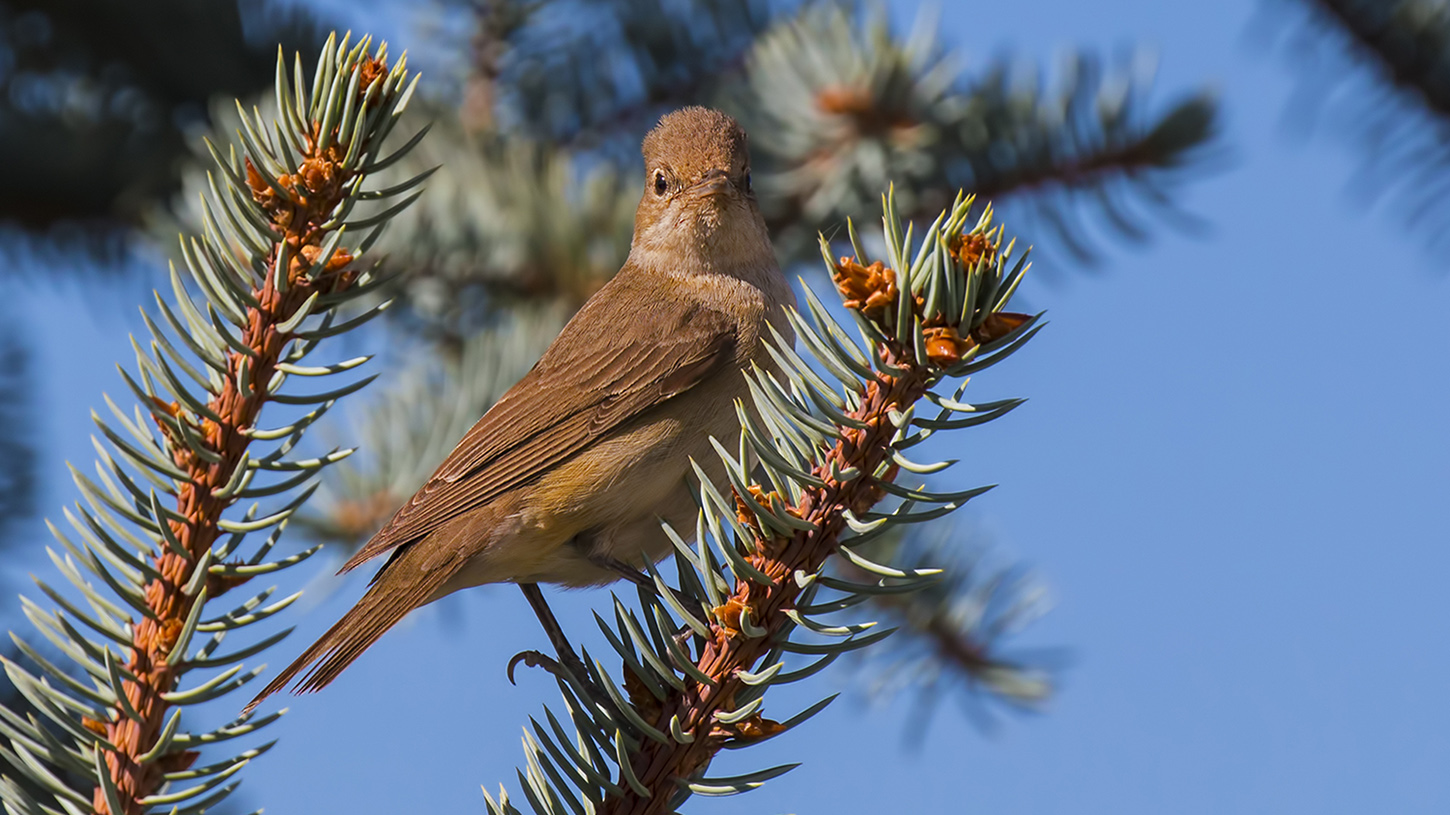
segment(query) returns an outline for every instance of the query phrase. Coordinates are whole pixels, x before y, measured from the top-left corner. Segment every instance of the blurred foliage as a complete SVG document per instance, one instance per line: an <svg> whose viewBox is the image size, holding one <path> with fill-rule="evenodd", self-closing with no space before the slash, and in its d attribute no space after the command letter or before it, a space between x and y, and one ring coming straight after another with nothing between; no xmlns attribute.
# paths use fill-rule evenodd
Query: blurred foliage
<svg viewBox="0 0 1450 815"><path fill-rule="evenodd" d="M471 51L469 90L475 111L487 100L495 100L499 125L545 142L612 146L633 155L640 135L664 111L711 98L738 79L759 35L788 15L795 2L769 3L758 0L604 0L597 2L513 3L472 0L462 5L480 12ZM489 121L487 113L474 119Z"/></svg>
<svg viewBox="0 0 1450 815"><path fill-rule="evenodd" d="M35 460L36 452L30 441L35 428L30 408L30 352L15 329L15 322L6 321L7 328L0 335L0 546L15 543L21 539L17 533L24 529L33 516L37 489ZM26 711L27 705L8 679L0 674L0 706L13 710ZM0 573L0 587L11 595L17 587L14 572ZM17 775L5 760L0 757L0 775ZM14 651L7 641L0 653L13 657Z"/></svg>
<svg viewBox="0 0 1450 815"><path fill-rule="evenodd" d="M745 84L725 105L740 117L748 132L766 134L755 140L762 201L777 239L794 255L814 252L814 232L874 206L878 189L895 182L903 212L917 219L949 204L958 189L969 189L1014 217L1030 213L1029 227L1044 244L1066 247L1080 262L1095 258L1091 231L1083 221L1092 211L1115 238L1145 239L1145 220L1154 213L1187 222L1171 198L1188 167L1202 171L1201 154L1216 130L1216 103L1206 91L1191 95L1157 113L1147 110L1152 68L1142 60L1106 70L1090 52L1073 54L1053 79L1043 82L1034 71L995 59L973 76L964 75L936 36L935 20L923 14L910 38L898 39L882 15L865 19L841 6L818 6L764 36L750 58ZM1016 212L1001 199L1021 199L1028 212Z"/></svg>
<svg viewBox="0 0 1450 815"><path fill-rule="evenodd" d="M29 404L29 397L33 386L31 379L30 351L20 327L11 319L0 330L0 541L11 540L17 531L30 521L36 502L35 460L36 454L31 442L34 431L33 414Z"/></svg>
<svg viewBox="0 0 1450 815"><path fill-rule="evenodd" d="M247 95L271 84L277 44L311 53L321 41L318 29L300 11L232 0L151 0L121 4L106 0L0 0L0 155L25 159L7 162L4 185L0 185L0 220L40 234L63 224L67 241L84 234L105 235L136 225L147 208L172 191L178 181L187 137L205 123L206 104L215 95Z"/></svg>
<svg viewBox="0 0 1450 815"><path fill-rule="evenodd" d="M1387 198L1399 207L1407 225L1425 236L1432 251L1449 249L1450 208L1444 205L1450 185L1450 5L1443 0L1297 0L1288 10L1279 2L1270 7L1276 11L1293 10L1301 25L1285 27L1277 21L1272 30L1289 31L1277 40L1300 74L1300 86L1290 113L1297 125L1324 117L1330 120L1327 129L1354 142L1361 150L1363 164L1354 181L1354 190L1366 199Z"/></svg>
<svg viewBox="0 0 1450 815"><path fill-rule="evenodd" d="M1040 712L1056 689L1056 672L1067 659L1060 649L1017 649L1008 643L1049 610L1051 603L1045 583L1017 565L999 565L979 532L967 524L944 522L911 528L906 535L886 537L857 548L871 560L891 562L906 570L944 568L942 579L916 592L876 597L866 615L879 615L887 624L901 626L909 635L890 638L884 647L859 652L865 668L854 673L872 696L885 699L909 694L916 708L904 732L914 741L924 738L937 706L949 699L958 701L966 715L985 731L997 723L997 711ZM847 579L860 581L870 576L845 561L837 561L833 569Z"/></svg>
<svg viewBox="0 0 1450 815"><path fill-rule="evenodd" d="M0 559L7 557L3 550L19 543L33 522L38 492L33 398L34 388L30 348L22 324L10 318L0 326ZM12 572L0 572L0 588L12 593L15 588ZM0 688L6 684L0 677Z"/></svg>
<svg viewBox="0 0 1450 815"><path fill-rule="evenodd" d="M1217 119L1216 101L1206 91L1189 94L1160 110L1148 102L1153 66L1136 57L1105 68L1093 54L1076 54L1048 79L1001 59L970 75L962 71L925 16L910 37L898 37L883 18L842 4L759 8L714 0L646 4L557 1L553 3L447 4L431 24L447 31L458 65L443 72L460 78L434 95L435 132L397 176L440 165L449 168L384 242L392 262L407 272L401 284L403 324L457 342L521 301L544 299L577 306L623 263L639 188L638 138L661 113L683 104L710 104L736 115L752 135L755 184L783 264L813 260L816 231L837 232L847 214L873 208L877 191L895 182L907 217L939 211L964 187L994 199L1007 216L1024 219L1047 242L1085 263L1101 256L1104 240L1144 240L1155 221L1192 224L1175 201L1182 182L1209 167ZM721 36L702 39L690 21L708 20ZM205 180L195 173L185 182L188 191L201 189Z"/></svg>

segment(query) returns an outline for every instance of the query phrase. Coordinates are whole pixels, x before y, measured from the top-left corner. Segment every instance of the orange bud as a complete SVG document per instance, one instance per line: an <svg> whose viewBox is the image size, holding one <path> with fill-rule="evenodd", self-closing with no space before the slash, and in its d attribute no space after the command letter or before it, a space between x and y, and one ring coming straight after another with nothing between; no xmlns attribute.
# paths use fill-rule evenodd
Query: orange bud
<svg viewBox="0 0 1450 815"><path fill-rule="evenodd" d="M758 714L737 724L736 727L739 738L749 741L754 741L770 737L786 730L785 726L776 721L764 718Z"/></svg>
<svg viewBox="0 0 1450 815"><path fill-rule="evenodd" d="M353 255L345 249L337 248L326 266L326 270L330 272L335 272L346 266L354 260Z"/></svg>
<svg viewBox="0 0 1450 815"><path fill-rule="evenodd" d="M736 598L732 596L725 604L712 609L712 614L731 637L737 636L740 632L740 620L746 606Z"/></svg>
<svg viewBox="0 0 1450 815"><path fill-rule="evenodd" d="M971 331L971 337L979 344L985 345L1010 334L1031 319L1031 315L1019 313L997 312L986 317L981 324Z"/></svg>
<svg viewBox="0 0 1450 815"><path fill-rule="evenodd" d="M833 280L844 299L846 307L856 309L871 316L878 316L894 304L898 293L896 272L879 261L874 262L868 267L864 267L853 257L842 257L832 273Z"/></svg>
<svg viewBox="0 0 1450 815"><path fill-rule="evenodd" d="M949 326L928 327L924 331L924 342L929 359L938 366L947 368L955 365L978 344L973 339L961 337L956 328Z"/></svg>
<svg viewBox="0 0 1450 815"><path fill-rule="evenodd" d="M270 189L260 172L258 171L249 157L245 157L244 161L246 172L247 181L253 192L254 196Z"/></svg>
<svg viewBox="0 0 1450 815"><path fill-rule="evenodd" d="M985 256L989 266L993 261L993 255L995 247L987 233L961 233L948 241L948 252L967 269L974 269L980 260Z"/></svg>
<svg viewBox="0 0 1450 815"><path fill-rule="evenodd" d="M822 89L815 98L817 108L824 112L838 115L845 114L859 116L870 112L873 107L873 101L869 93L862 88L837 85L833 85Z"/></svg>
<svg viewBox="0 0 1450 815"><path fill-rule="evenodd" d="M156 408L162 412L174 418L177 416L180 410L180 406L178 402L174 401L167 403L152 395L151 400Z"/></svg>
<svg viewBox="0 0 1450 815"><path fill-rule="evenodd" d="M183 621L173 617L162 621L160 628L158 645L169 654L171 648L175 645L184 626Z"/></svg>

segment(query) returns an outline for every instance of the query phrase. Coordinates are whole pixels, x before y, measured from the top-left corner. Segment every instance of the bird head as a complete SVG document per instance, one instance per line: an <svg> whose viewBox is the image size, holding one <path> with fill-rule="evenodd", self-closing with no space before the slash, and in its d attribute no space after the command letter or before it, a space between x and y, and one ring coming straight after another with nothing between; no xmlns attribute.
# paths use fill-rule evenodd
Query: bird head
<svg viewBox="0 0 1450 815"><path fill-rule="evenodd" d="M709 265L747 259L771 248L751 183L750 164L745 132L734 119L715 110L691 106L664 116L642 143L646 172L644 190L635 218L634 249L700 259Z"/></svg>

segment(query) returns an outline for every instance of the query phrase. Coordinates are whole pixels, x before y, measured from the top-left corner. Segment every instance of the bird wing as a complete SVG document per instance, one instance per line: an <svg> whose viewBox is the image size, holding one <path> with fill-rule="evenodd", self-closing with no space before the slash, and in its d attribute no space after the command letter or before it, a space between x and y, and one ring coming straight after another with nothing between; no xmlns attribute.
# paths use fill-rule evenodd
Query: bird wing
<svg viewBox="0 0 1450 815"><path fill-rule="evenodd" d="M566 326L535 367L516 384L473 426L424 486L339 572L345 572L383 553L417 540L450 520L544 474L640 414L693 387L735 358L736 324L728 315L702 304L667 299L620 280L621 274L587 303Z"/></svg>

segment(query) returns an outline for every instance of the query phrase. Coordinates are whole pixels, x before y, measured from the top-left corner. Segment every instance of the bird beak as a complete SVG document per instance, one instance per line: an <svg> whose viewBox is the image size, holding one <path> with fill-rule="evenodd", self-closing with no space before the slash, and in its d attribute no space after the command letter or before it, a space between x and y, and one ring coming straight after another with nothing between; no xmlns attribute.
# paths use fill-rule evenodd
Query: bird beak
<svg viewBox="0 0 1450 815"><path fill-rule="evenodd" d="M733 188L727 172L721 169L711 169L694 185L696 191L703 196L712 196L725 194Z"/></svg>

